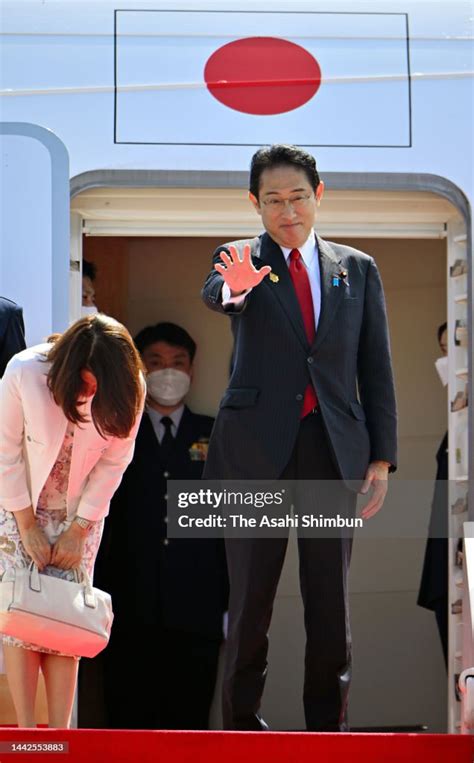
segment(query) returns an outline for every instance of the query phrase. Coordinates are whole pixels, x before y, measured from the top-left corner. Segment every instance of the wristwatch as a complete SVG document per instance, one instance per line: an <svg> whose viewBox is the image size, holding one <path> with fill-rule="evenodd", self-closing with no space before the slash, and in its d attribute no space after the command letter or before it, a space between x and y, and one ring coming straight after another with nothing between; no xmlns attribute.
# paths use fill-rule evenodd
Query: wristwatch
<svg viewBox="0 0 474 763"><path fill-rule="evenodd" d="M77 523L79 526L85 530L87 530L94 524L93 521L83 518L79 516L75 516L73 521Z"/></svg>

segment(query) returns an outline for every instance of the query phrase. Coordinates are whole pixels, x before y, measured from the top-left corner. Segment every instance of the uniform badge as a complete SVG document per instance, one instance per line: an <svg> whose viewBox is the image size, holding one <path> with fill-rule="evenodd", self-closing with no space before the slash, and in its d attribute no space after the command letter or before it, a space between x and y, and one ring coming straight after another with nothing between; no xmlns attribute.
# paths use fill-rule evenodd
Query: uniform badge
<svg viewBox="0 0 474 763"><path fill-rule="evenodd" d="M198 461L202 462L206 461L209 444L209 438L199 438L199 440L193 443L189 449L189 454L191 461Z"/></svg>

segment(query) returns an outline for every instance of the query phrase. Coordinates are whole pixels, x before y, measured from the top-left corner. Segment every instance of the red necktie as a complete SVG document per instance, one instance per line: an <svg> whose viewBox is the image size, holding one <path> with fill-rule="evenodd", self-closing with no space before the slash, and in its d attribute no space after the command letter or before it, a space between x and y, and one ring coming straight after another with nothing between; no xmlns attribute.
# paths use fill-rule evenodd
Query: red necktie
<svg viewBox="0 0 474 763"><path fill-rule="evenodd" d="M289 271L295 290L301 310L307 338L310 345L313 343L316 331L315 328L314 309L310 284L307 272L298 249L293 249L290 253L290 262ZM317 397L313 386L310 382L306 388L302 407L300 417L303 418L317 406Z"/></svg>

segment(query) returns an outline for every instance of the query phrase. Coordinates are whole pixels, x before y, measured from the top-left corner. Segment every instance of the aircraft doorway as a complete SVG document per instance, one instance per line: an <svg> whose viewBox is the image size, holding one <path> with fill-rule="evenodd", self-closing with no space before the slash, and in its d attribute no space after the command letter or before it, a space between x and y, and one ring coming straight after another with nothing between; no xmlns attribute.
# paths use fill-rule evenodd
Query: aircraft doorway
<svg viewBox="0 0 474 763"><path fill-rule="evenodd" d="M204 307L199 292L209 270L212 252L218 244L259 233L259 220L248 204L245 191L197 189L183 191L160 189L99 189L87 190L73 199L72 210L82 221L82 256L97 265L96 295L99 308L125 323L133 335L148 324L166 320L181 324L197 341L196 374L189 405L198 412L214 416L227 381L232 342L228 320ZM374 256L383 280L387 302L399 413L399 469L393 479L435 479L435 454L447 425L446 393L435 374L434 361L438 356L436 330L447 318L447 266L446 221L457 215L450 203L431 193L328 192L321 209L319 233L325 238L353 246ZM354 650L354 675L351 693L351 726L358 727L429 726L430 731L446 731L446 676L434 615L416 606L424 551L424 539L355 544L351 572L351 604ZM270 635L269 672L262 710L274 729L304 729L301 697L304 638L302 610L298 583L296 544L291 542L277 596ZM431 494L421 508L428 528ZM218 702L213 723L219 728ZM288 672L288 654L292 654L292 670Z"/></svg>

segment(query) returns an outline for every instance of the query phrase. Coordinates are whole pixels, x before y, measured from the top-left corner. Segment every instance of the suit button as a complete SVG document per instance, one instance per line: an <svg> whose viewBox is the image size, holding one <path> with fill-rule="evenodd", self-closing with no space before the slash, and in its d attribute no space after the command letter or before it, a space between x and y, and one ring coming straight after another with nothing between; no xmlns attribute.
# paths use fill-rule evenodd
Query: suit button
<svg viewBox="0 0 474 763"><path fill-rule="evenodd" d="M168 494L164 494L164 495L163 497L166 502L168 499Z"/></svg>
<svg viewBox="0 0 474 763"><path fill-rule="evenodd" d="M168 516L165 516L164 519L164 521L167 525L168 521Z"/></svg>
<svg viewBox="0 0 474 763"><path fill-rule="evenodd" d="M28 434L27 439L30 443L31 442L31 438Z"/></svg>
<svg viewBox="0 0 474 763"><path fill-rule="evenodd" d="M166 537L163 541L163 545L166 546L170 545L169 544L169 541Z"/></svg>
<svg viewBox="0 0 474 763"><path fill-rule="evenodd" d="M298 401L302 401L303 399L303 394L297 394L296 396L296 400Z"/></svg>
<svg viewBox="0 0 474 763"><path fill-rule="evenodd" d="M164 471L163 476L166 478L168 478L170 475L168 471Z"/></svg>
<svg viewBox="0 0 474 763"><path fill-rule="evenodd" d="M308 364L312 364L314 362L314 358L309 356L307 360Z"/></svg>

